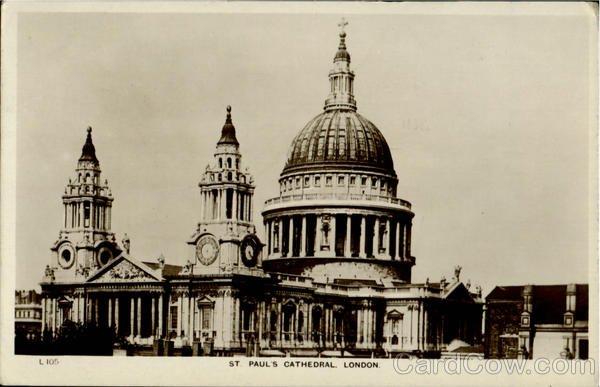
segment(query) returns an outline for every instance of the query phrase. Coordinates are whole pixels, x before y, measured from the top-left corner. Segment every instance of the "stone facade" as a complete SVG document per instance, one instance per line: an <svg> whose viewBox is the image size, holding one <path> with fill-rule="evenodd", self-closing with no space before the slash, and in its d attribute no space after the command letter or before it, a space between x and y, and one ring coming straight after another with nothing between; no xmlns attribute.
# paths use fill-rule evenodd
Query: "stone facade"
<svg viewBox="0 0 600 387"><path fill-rule="evenodd" d="M64 197L65 219L42 282L43 334L56 336L66 320L111 328L118 336L141 347L154 345L155 353L169 353L169 348L192 348L193 354L272 356L292 355L297 356L391 356L400 353L415 356L436 356L455 338L473 345L481 340L482 291L460 281L460 266L451 281L411 283L411 270L417 260L411 255L412 210L410 202L396 197L397 179L389 147L377 127L357 112L350 61L343 30L330 77L331 89L322 114L312 119L292 142L289 157L280 177L280 195L267 201L262 211L265 241L259 239L253 217L254 178L244 166L229 106L211 164L206 167L199 183L201 205L197 226L188 240L189 251L185 266L168 265L162 255L154 262L140 262L131 255L129 238L124 237L120 246L110 228L111 195L107 182L100 184L100 171L89 129L74 183L70 180Z"/></svg>

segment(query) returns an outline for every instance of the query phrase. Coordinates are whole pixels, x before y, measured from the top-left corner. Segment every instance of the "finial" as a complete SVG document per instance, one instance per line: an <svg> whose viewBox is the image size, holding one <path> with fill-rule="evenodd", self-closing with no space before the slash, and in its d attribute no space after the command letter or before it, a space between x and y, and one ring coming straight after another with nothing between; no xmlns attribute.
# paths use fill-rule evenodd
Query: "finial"
<svg viewBox="0 0 600 387"><path fill-rule="evenodd" d="M338 25L340 28L340 36L345 36L345 33L344 28L349 24L343 16L338 24Z"/></svg>
<svg viewBox="0 0 600 387"><path fill-rule="evenodd" d="M231 119L231 111L232 109L230 105L227 105L226 110L227 112L226 123L230 123L232 122Z"/></svg>
<svg viewBox="0 0 600 387"><path fill-rule="evenodd" d="M87 131L88 134L91 134L92 130L92 127L90 126L88 126Z"/></svg>

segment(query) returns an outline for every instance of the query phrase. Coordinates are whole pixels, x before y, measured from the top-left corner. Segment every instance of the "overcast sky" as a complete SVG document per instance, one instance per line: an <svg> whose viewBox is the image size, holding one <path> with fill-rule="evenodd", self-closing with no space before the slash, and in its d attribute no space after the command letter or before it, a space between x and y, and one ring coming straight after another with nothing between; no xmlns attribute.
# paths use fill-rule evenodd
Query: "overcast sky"
<svg viewBox="0 0 600 387"><path fill-rule="evenodd" d="M414 282L451 277L455 264L463 266L462 277L483 286L485 292L500 284L588 282L588 258L597 246L589 242L595 204L589 200L597 181L591 179L590 132L594 75L595 39L590 39L596 22L589 6L578 4L568 16L516 15L510 6L504 15L360 15L339 13L315 15L265 14L229 14L35 13L19 15L17 134L17 288L37 287L61 226L63 213L61 195L76 166L89 124L93 127L93 138L103 175L108 180L114 196L112 225L119 241L125 232L131 237L132 255L141 260L155 260L163 252L169 264L183 264L187 258L187 241L199 218L200 193L197 185L206 164L210 162L225 119L225 107L230 104L244 163L255 177L254 218L261 236L264 232L260 212L266 199L278 195L278 181L292 137L321 110L329 88L327 75L338 44L338 21L342 15L349 21L347 43L356 77L355 92L359 112L377 125L390 146L399 180L397 196L412 202L415 215L413 225Z"/></svg>

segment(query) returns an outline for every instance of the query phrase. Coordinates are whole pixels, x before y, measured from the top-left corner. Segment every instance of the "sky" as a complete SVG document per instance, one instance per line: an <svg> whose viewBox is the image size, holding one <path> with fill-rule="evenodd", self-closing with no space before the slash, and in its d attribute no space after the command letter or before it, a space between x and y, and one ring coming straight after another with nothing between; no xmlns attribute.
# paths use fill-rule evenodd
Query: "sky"
<svg viewBox="0 0 600 387"><path fill-rule="evenodd" d="M290 13L20 13L18 22L16 130L16 288L37 288L62 224L62 196L69 177L73 177L88 125L92 127L97 157L114 195L112 227L119 241L126 232L131 239L131 254L139 260L154 261L162 253L170 264L183 264L187 258L187 238L192 235L200 213L199 179L211 159L225 119L225 106L230 105L244 164L255 177L254 218L260 236L265 235L260 212L266 199L279 195L278 180L292 139L310 119L321 112L329 87L327 76L338 44L338 21L343 16L348 20L346 45L352 57L358 112L373 122L388 140L399 180L398 196L411 202L414 210L412 251L417 261L412 273L414 282L452 277L454 265L463 266L461 278L482 286L486 294L496 285L588 282L596 250L596 207L595 150L596 68L595 14L584 4L576 4L568 15L517 13L518 4L498 14L401 13L396 14Z"/></svg>

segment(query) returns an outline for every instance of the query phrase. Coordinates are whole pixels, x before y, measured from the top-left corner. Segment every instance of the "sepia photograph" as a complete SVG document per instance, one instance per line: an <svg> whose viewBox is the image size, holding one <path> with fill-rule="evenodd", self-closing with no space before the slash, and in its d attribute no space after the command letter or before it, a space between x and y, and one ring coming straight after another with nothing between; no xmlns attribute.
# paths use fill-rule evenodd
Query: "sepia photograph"
<svg viewBox="0 0 600 387"><path fill-rule="evenodd" d="M2 4L2 336L0 380L3 384L70 385L396 385L403 382L413 385L598 385L598 4L590 2L488 3L144 3L48 3L8 1Z"/></svg>

